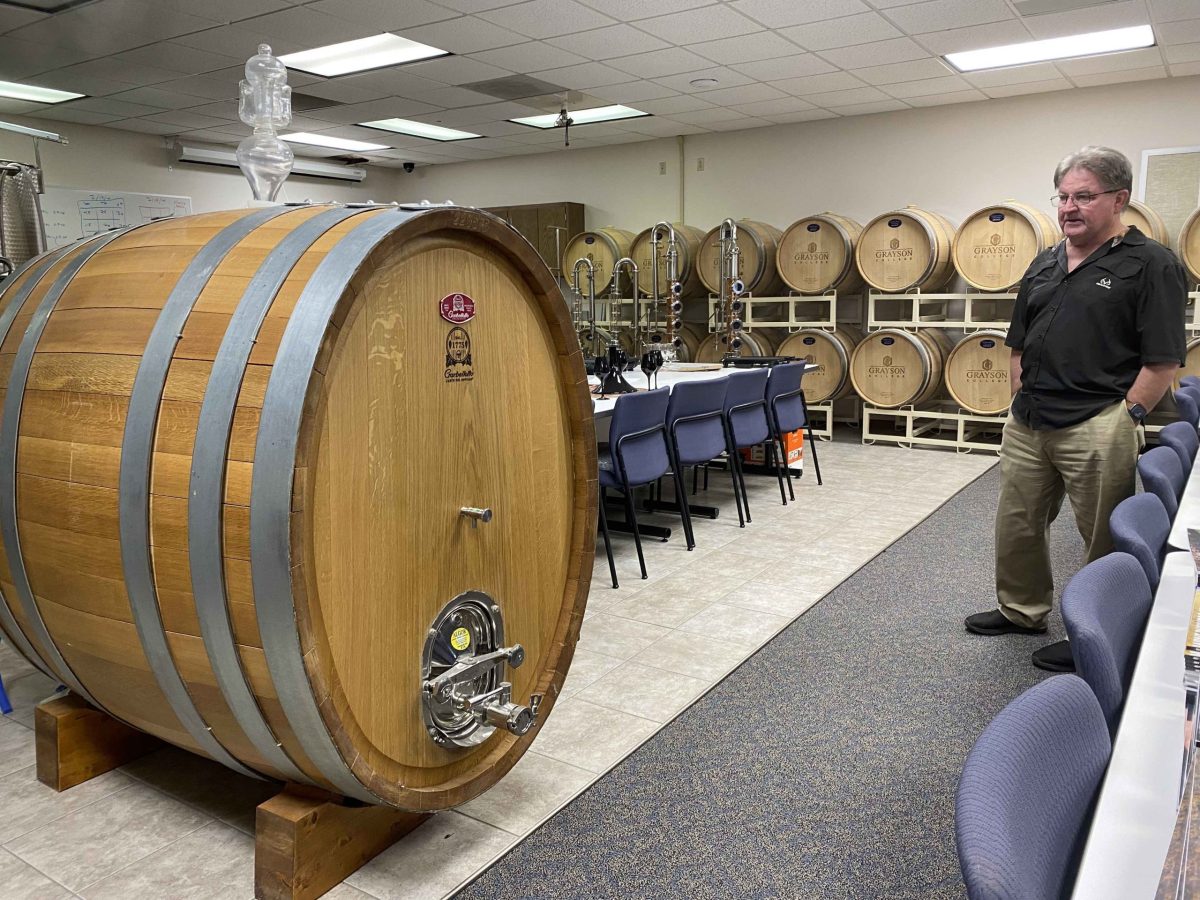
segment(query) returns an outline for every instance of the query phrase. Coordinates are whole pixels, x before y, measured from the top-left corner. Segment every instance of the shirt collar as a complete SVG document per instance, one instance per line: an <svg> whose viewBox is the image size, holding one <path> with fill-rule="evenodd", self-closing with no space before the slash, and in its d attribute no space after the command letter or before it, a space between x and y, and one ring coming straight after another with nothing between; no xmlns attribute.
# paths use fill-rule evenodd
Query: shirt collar
<svg viewBox="0 0 1200 900"><path fill-rule="evenodd" d="M1077 270L1097 259L1102 257L1123 244L1134 246L1145 245L1146 237L1136 226L1130 225L1125 233L1116 237L1102 245L1079 264ZM1064 237L1055 248L1055 255L1058 265L1065 271L1067 267L1067 257L1066 253L1067 241Z"/></svg>

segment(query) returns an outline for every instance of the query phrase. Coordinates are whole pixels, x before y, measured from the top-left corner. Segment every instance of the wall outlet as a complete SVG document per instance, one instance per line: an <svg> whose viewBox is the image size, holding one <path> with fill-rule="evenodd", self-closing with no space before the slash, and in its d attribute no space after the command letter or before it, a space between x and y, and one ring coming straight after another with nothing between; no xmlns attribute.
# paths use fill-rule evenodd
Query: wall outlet
<svg viewBox="0 0 1200 900"><path fill-rule="evenodd" d="M700 157L697 158L696 171L701 172L705 170L705 158Z"/></svg>
<svg viewBox="0 0 1200 900"><path fill-rule="evenodd" d="M665 161L661 161L659 164L659 175L667 175L667 165Z"/></svg>

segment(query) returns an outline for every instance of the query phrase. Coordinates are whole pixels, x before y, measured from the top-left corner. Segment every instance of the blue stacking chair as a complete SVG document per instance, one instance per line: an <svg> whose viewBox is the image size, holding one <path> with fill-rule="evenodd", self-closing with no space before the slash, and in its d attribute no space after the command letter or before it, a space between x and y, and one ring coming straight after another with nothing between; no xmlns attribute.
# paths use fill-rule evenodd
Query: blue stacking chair
<svg viewBox="0 0 1200 900"><path fill-rule="evenodd" d="M724 406L727 389L727 378L720 378L676 384L671 392L666 418L672 462L677 478L681 477L684 466L695 466L710 462L729 450L724 423ZM695 545L690 510L686 495L679 487L681 482L677 482L676 491L688 549L693 550ZM733 460L729 467L736 500L740 494ZM741 503L737 501L739 521L744 525Z"/></svg>
<svg viewBox="0 0 1200 900"><path fill-rule="evenodd" d="M1158 434L1159 444L1172 447L1180 457L1180 461L1186 478L1190 473L1198 450L1200 450L1200 436L1194 426L1185 421L1178 421L1163 427Z"/></svg>
<svg viewBox="0 0 1200 900"><path fill-rule="evenodd" d="M801 386L802 378L805 368L805 363L790 363L772 367L766 391L769 419L773 440L778 442L782 453L782 435L802 428L806 430L807 452L811 455L818 485L823 483L805 400ZM789 499L795 499L790 470L785 456L781 461L786 476Z"/></svg>
<svg viewBox="0 0 1200 900"><path fill-rule="evenodd" d="M623 394L616 400L610 421L609 440L598 447L600 495L599 504L603 516L607 489L614 489L623 493L628 523L634 536L642 579L648 578L632 494L633 487L656 482L672 468L665 435L665 418L670 395L668 387L651 391ZM618 586L608 535L607 520L602 517L601 522L604 531L614 589ZM676 471L676 489L682 495L682 483Z"/></svg>
<svg viewBox="0 0 1200 900"><path fill-rule="evenodd" d="M1006 706L985 729L966 758L956 797L955 818L958 855L969 900L1045 900L1070 896L1095 799L1111 754L1111 739L1100 704L1086 683L1074 675L1056 675L1031 687Z"/></svg>
<svg viewBox="0 0 1200 900"><path fill-rule="evenodd" d="M1121 502L1114 510L1110 518L1110 531L1116 550L1133 556L1142 566L1152 591L1156 589L1159 583L1168 540L1172 524L1171 519L1158 496L1151 492L1144 492L1132 496Z"/></svg>
<svg viewBox="0 0 1200 900"><path fill-rule="evenodd" d="M731 372L727 379L727 388L724 411L730 449L729 454L736 465L747 523L751 520L745 481L738 450L765 444L767 467L774 467L782 494L783 486L783 473L774 463L775 453L767 412L766 389L770 372L766 367Z"/></svg>
<svg viewBox="0 0 1200 900"><path fill-rule="evenodd" d="M1180 420L1189 423L1195 428L1200 422L1200 386L1185 386L1174 392L1174 398Z"/></svg>
<svg viewBox="0 0 1200 900"><path fill-rule="evenodd" d="M1169 516L1173 519L1178 509L1178 503L1186 482L1186 477L1176 452L1171 447L1161 446L1152 449L1142 455L1138 460L1137 469L1146 490L1155 493L1162 502Z"/></svg>
<svg viewBox="0 0 1200 900"><path fill-rule="evenodd" d="M0 676L0 714L7 715L14 711L4 686L2 676Z"/></svg>
<svg viewBox="0 0 1200 900"><path fill-rule="evenodd" d="M1063 591L1062 613L1078 675L1088 683L1100 703L1111 733L1115 735L1152 603L1152 592L1140 562L1128 553L1114 552L1087 565L1074 576Z"/></svg>
<svg viewBox="0 0 1200 900"><path fill-rule="evenodd" d="M1180 378L1180 383L1181 387L1193 387L1200 388L1200 376L1192 375L1185 375Z"/></svg>

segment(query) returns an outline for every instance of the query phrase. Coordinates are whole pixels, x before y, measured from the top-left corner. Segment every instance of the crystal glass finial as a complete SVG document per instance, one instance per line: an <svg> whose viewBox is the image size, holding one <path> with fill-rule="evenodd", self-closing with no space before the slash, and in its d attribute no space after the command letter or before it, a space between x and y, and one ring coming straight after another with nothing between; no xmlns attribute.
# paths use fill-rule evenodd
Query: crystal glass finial
<svg viewBox="0 0 1200 900"><path fill-rule="evenodd" d="M287 68L272 55L270 46L264 43L259 46L258 53L246 62L245 79L240 82L239 116L243 122L254 128L254 133L241 142L236 153L238 162L253 191L256 200L273 201L291 171L294 159L292 149L277 137L276 129L289 125L291 118L291 88L286 84Z"/></svg>

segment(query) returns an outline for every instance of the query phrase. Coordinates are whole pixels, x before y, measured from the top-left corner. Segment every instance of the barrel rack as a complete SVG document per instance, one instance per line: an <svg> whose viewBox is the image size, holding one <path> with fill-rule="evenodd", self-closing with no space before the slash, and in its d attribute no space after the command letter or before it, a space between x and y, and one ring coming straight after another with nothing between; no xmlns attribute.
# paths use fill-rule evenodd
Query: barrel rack
<svg viewBox="0 0 1200 900"><path fill-rule="evenodd" d="M1007 415L983 415L943 404L935 408L920 409L910 406L895 408L880 408L862 402L862 442L869 445L878 442L892 443L907 448L922 446L952 448L961 453L979 451L999 453L1003 423ZM871 290L866 295L868 332L887 327L914 330L924 328L953 329L968 332L989 329L1007 331L1017 293L923 293L919 291L895 294ZM890 423L890 430L881 430L885 423Z"/></svg>

